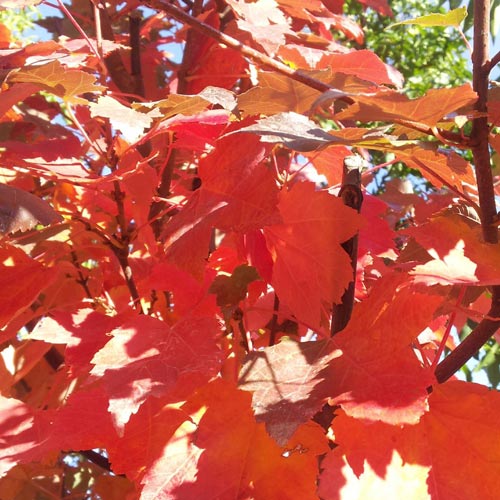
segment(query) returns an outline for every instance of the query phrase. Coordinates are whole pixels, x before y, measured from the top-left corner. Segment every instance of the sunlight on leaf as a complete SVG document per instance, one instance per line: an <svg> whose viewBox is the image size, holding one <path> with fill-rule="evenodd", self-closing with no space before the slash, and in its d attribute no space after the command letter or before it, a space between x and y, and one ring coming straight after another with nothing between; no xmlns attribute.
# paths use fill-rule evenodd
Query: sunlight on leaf
<svg viewBox="0 0 500 500"><path fill-rule="evenodd" d="M445 14L431 14L391 24L387 29L400 25L418 25L423 27L442 26L444 27L449 26L457 27L457 29L467 16L467 11L466 7L459 7L461 8L454 9Z"/></svg>

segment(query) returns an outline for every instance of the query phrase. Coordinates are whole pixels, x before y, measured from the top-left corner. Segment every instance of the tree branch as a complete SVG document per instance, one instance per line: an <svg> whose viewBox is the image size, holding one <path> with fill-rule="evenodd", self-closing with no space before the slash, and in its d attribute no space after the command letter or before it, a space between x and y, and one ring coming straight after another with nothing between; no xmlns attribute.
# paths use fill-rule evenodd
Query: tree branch
<svg viewBox="0 0 500 500"><path fill-rule="evenodd" d="M500 63L500 51L498 51L491 59L489 62L488 67L489 72L491 72L494 67L498 64Z"/></svg>
<svg viewBox="0 0 500 500"><path fill-rule="evenodd" d="M340 304L334 305L331 329L332 336L344 329L348 322L351 316L354 304L357 262L358 244L358 236L357 234L342 244L343 249L350 257L353 274L353 278L343 296ZM344 204L354 209L359 213L362 205L363 197L361 190L361 178L360 169L362 160L360 156L351 156L345 158L344 163L342 186L339 195L342 199Z"/></svg>
<svg viewBox="0 0 500 500"><path fill-rule="evenodd" d="M120 240L121 246L112 246L110 247L117 258L121 268L134 305L134 306L140 314L144 314L139 294L132 273L128 258L129 254L130 232L127 225L125 214L125 210L123 202L124 194L121 190L120 185L118 181L114 181L114 197L118 210L117 221L120 228L120 235L116 238Z"/></svg>
<svg viewBox="0 0 500 500"><path fill-rule="evenodd" d="M488 142L489 131L487 115L488 79L490 68L488 57L489 34L490 30L489 22L490 0L474 0L474 41L473 64L473 87L479 96L474 109L481 115L473 120L473 126L471 137L473 145L472 150L476 172L479 198L481 227L484 241L491 244L498 244L498 229L495 223L497 216ZM469 360L500 327L500 320L490 318L500 318L500 286L492 286L492 305L487 317L474 330L453 352L438 365L435 373L437 380L441 383L447 380Z"/></svg>
<svg viewBox="0 0 500 500"><path fill-rule="evenodd" d="M279 73L321 92L325 92L331 90L338 90L330 85L310 76L306 73L300 70L295 70L288 66L242 43L236 39L200 21L194 17L188 14L181 9L165 0L147 0L143 3L156 10L162 10L179 20L202 33L231 48L238 51L259 65L270 68ZM432 128L420 123L409 120L399 119L395 119L394 123L410 128L429 135L434 135ZM464 140L461 134L444 130L438 130L439 134L457 147L465 147ZM355 101L348 96L342 96L337 99L351 104Z"/></svg>
<svg viewBox="0 0 500 500"><path fill-rule="evenodd" d="M470 335L448 356L443 361L438 364L435 373L436 378L439 383L443 383L447 380L467 362L470 358L476 354L498 329L500 326L500 319L494 320L487 318L500 318L500 295L497 290L492 302L492 306L487 315L489 317L482 320Z"/></svg>

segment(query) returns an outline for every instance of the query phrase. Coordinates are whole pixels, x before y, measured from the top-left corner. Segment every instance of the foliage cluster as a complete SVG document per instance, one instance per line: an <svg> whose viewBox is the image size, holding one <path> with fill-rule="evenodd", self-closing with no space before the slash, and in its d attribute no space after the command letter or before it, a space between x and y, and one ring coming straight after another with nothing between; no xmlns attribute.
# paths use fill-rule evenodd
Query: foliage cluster
<svg viewBox="0 0 500 500"><path fill-rule="evenodd" d="M359 0L359 5L335 0L197 0L57 1L61 15L41 20L55 40L22 44L5 24L0 25L2 76L0 107L0 292L0 499L5 500L81 498L106 500L285 499L446 498L495 498L500 488L499 393L473 383L454 379L454 373L489 340L489 358L497 356L492 337L500 324L500 252L495 197L498 193L490 165L490 150L499 150L500 95L488 86L488 74L500 56L490 62L477 37L471 86L464 66L447 63L458 48L458 36L442 27L425 37L400 38L404 25L377 35L378 26L395 21L386 0ZM366 191L378 170L400 164L422 176L430 189L418 194L397 169L375 196ZM458 27L463 19L461 10L431 18L431 23ZM488 33L487 16L477 11L476 33ZM1 7L34 6L37 0L4 0ZM438 80L423 62L431 56L445 77ZM458 346L450 335L453 328L470 333ZM409 51L410 42L418 69L396 55ZM183 47L180 62L168 49ZM440 362L445 349L454 351Z"/></svg>

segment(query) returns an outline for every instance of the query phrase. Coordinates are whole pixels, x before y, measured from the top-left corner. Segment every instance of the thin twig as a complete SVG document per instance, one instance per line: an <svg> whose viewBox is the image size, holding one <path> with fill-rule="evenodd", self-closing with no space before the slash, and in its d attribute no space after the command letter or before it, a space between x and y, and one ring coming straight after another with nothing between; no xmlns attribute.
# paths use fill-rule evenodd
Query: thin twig
<svg viewBox="0 0 500 500"><path fill-rule="evenodd" d="M270 68L279 73L321 92L325 92L337 89L330 85L315 78L300 70L295 70L281 62L266 55L248 46L188 14L176 6L167 2L166 0L146 0L144 3L154 9L165 11L173 17L181 21L202 33L214 39L220 43L239 52L261 66ZM408 127L428 135L433 135L433 130L426 125L421 123L403 119L393 119L394 123ZM439 130L440 135L457 147L466 147L465 140L461 135L454 132L443 130ZM338 99L352 105L354 100L348 96L342 95Z"/></svg>
<svg viewBox="0 0 500 500"><path fill-rule="evenodd" d="M491 59L488 64L489 73L490 72L491 72L494 67L498 64L500 63L500 51L498 51Z"/></svg>
<svg viewBox="0 0 500 500"><path fill-rule="evenodd" d="M275 291L273 310L273 315L269 327L270 331L269 346L273 346L276 342L276 338L278 327L278 322L279 302L279 298Z"/></svg>
<svg viewBox="0 0 500 500"><path fill-rule="evenodd" d="M432 369L435 369L443 352L455 321L456 315L456 311L462 302L467 288L466 286L461 286L459 294L456 303L455 309L451 312L447 325L446 330L442 338L434 359L432 365Z"/></svg>
<svg viewBox="0 0 500 500"><path fill-rule="evenodd" d="M98 51L83 29L81 27L71 13L64 4L61 0L57 0L60 9L67 17L76 29L82 36L87 43L90 49L94 54L100 62L104 73L106 76L107 72L106 67Z"/></svg>
<svg viewBox="0 0 500 500"><path fill-rule="evenodd" d="M111 247L120 264L128 288L135 307L140 314L144 314L139 294L135 282L129 262L129 245L130 233L125 215L125 210L123 201L124 195L118 181L114 181L114 197L118 210L117 221L121 231L120 238L122 245L119 247Z"/></svg>

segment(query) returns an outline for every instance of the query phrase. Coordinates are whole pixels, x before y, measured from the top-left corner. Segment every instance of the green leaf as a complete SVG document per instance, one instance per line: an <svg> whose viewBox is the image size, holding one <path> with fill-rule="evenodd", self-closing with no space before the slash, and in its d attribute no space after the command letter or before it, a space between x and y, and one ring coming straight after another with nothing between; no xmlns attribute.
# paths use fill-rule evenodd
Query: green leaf
<svg viewBox="0 0 500 500"><path fill-rule="evenodd" d="M439 26L447 27L448 26L459 27L460 25L467 16L467 10L464 6L459 8L454 9L445 14L430 14L392 24L387 27L390 28L400 25L419 25L424 27Z"/></svg>

